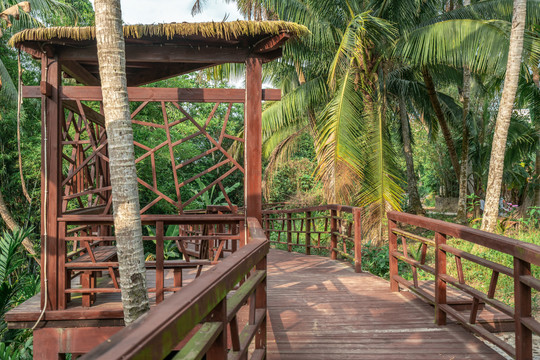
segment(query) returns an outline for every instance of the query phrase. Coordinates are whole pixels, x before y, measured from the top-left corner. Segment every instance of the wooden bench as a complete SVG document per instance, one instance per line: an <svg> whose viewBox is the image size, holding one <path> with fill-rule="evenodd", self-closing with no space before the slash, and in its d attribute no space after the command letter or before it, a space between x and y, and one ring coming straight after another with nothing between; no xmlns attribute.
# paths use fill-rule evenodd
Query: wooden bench
<svg viewBox="0 0 540 360"><path fill-rule="evenodd" d="M67 271L67 279L71 279L73 272L77 270L81 271L80 279L82 288L94 288L96 284L96 280L98 273L101 274L102 269L107 269L115 287L115 288L119 288L117 278L117 267L111 266L110 263L117 261L117 255L116 246L100 246L94 247L86 246L87 252L75 259L65 264L65 267ZM82 306L89 307L95 300L96 293L84 293L82 296ZM109 266L99 267L94 266L101 263L102 264L109 264Z"/></svg>

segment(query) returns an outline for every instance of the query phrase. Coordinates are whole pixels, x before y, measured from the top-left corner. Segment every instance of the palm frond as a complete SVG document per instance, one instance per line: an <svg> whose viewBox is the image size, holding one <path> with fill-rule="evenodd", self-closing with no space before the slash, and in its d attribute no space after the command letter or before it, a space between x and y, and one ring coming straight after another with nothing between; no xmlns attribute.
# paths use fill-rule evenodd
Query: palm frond
<svg viewBox="0 0 540 360"><path fill-rule="evenodd" d="M327 90L325 82L323 78L316 78L306 82L284 96L281 101L273 103L265 109L262 116L263 128L263 137L267 139L274 133L282 128L302 122L308 117L308 112L326 101L327 97Z"/></svg>
<svg viewBox="0 0 540 360"><path fill-rule="evenodd" d="M405 60L417 66L426 66L443 64L459 68L467 65L473 72L503 74L506 68L508 52L510 29L511 24L501 20L481 20L461 19L459 20L449 20L432 24L416 29L400 38L394 49L394 56ZM539 41L530 34L526 34L524 47L534 61L538 59L540 55Z"/></svg>
<svg viewBox="0 0 540 360"><path fill-rule="evenodd" d="M345 203L350 203L358 182L362 176L362 168L363 158L357 143L361 137L362 129L362 123L363 99L356 90L351 71L339 80L339 87L332 98L323 110L317 120L317 126L318 138L316 142L316 149L318 164L316 171L317 178L323 182L325 194L328 201L337 201Z"/></svg>
<svg viewBox="0 0 540 360"><path fill-rule="evenodd" d="M16 106L17 94L17 88L13 82L5 66L0 59L0 78L2 86L0 92L0 99L6 102L12 106Z"/></svg>
<svg viewBox="0 0 540 360"><path fill-rule="evenodd" d="M443 14L433 17L423 23L422 26L448 20L470 19L481 20L503 20L508 22L512 22L513 8L513 0L489 0L487 1L481 1L443 13ZM526 28L530 29L534 25L540 23L540 0L527 0L526 19Z"/></svg>

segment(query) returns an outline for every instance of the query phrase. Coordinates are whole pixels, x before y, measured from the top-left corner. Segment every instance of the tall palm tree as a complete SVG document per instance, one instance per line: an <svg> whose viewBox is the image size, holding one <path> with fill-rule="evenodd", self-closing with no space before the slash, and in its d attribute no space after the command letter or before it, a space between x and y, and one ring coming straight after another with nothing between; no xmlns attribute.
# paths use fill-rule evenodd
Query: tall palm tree
<svg viewBox="0 0 540 360"><path fill-rule="evenodd" d="M504 87L501 98L494 134L489 171L484 214L481 229L487 231L494 231L497 224L497 220L499 208L499 202L503 173L503 168L507 137L516 93L517 89L522 60L526 14L526 8L527 0L514 0L514 6L510 42Z"/></svg>
<svg viewBox="0 0 540 360"><path fill-rule="evenodd" d="M113 211L119 263L120 283L125 324L130 324L149 309L148 295L146 287L145 262L142 235L138 189L133 140L133 130L131 125L125 67L125 47L123 35L120 0L95 0L95 11L96 35L100 76L102 83L103 104L109 148Z"/></svg>

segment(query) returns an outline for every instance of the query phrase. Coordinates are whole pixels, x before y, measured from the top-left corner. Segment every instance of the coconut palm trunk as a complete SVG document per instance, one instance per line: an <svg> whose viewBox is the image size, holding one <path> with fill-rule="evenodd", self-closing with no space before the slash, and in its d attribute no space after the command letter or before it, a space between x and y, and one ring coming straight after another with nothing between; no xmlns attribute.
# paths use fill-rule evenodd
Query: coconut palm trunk
<svg viewBox="0 0 540 360"><path fill-rule="evenodd" d="M96 0L94 4L98 58L109 152L114 223L118 254L121 292L125 323L130 324L149 309L149 305L146 285L144 257L137 178L135 163L133 140L133 132L130 117L125 67L125 47L121 16L120 0Z"/></svg>
<svg viewBox="0 0 540 360"><path fill-rule="evenodd" d="M457 215L457 221L463 223L467 223L467 205L468 173L469 137L468 116L470 104L471 80L471 73L468 66L464 64L463 71L462 105L463 106L462 119L462 141L461 158L459 182L459 193ZM463 0L463 6L467 6L471 4L470 0Z"/></svg>
<svg viewBox="0 0 540 360"><path fill-rule="evenodd" d="M536 174L537 184L534 194L533 205L540 208L540 184L537 182L540 182L540 145L536 151L535 176ZM533 81L536 87L540 89L540 69L536 66L533 70ZM538 134L540 139L540 119L536 119L535 125L537 130L537 134Z"/></svg>
<svg viewBox="0 0 540 360"><path fill-rule="evenodd" d="M459 184L459 194L457 216L457 221L463 223L467 223L467 196L468 182L469 140L469 136L468 115L470 106L471 78L471 73L468 67L464 65L463 70L463 77L462 100L463 109L462 122L462 139L461 158Z"/></svg>
<svg viewBox="0 0 540 360"><path fill-rule="evenodd" d="M498 212L502 181L504 161L508 131L518 84L521 62L523 46L526 12L526 0L514 0L512 25L510 37L509 53L503 90L499 107L495 128L491 154L483 220L481 229L487 231L494 231L497 223Z"/></svg>
<svg viewBox="0 0 540 360"><path fill-rule="evenodd" d="M416 177L414 169L414 164L411 143L409 121L404 100L401 96L399 99L399 106L403 143L403 149L407 171L407 181L409 200L409 212L416 214L426 214L421 203L418 191Z"/></svg>

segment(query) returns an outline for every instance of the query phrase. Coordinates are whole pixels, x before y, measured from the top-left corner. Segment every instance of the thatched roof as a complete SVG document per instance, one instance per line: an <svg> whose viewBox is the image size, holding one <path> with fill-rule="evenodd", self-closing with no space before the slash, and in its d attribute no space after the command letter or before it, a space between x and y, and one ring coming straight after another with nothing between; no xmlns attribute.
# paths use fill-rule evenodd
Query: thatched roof
<svg viewBox="0 0 540 360"><path fill-rule="evenodd" d="M171 40L177 38L187 38L191 37L213 39L222 39L226 41L248 37L264 37L278 34L284 32L288 33L293 37L301 36L308 33L308 29L304 26L290 22L280 21L235 21L231 22L180 23L146 25L127 25L123 27L125 39L160 38ZM95 40L95 27L51 27L49 28L36 28L24 30L16 34L10 39L9 44L16 47L27 41L39 42L76 41L90 41Z"/></svg>

